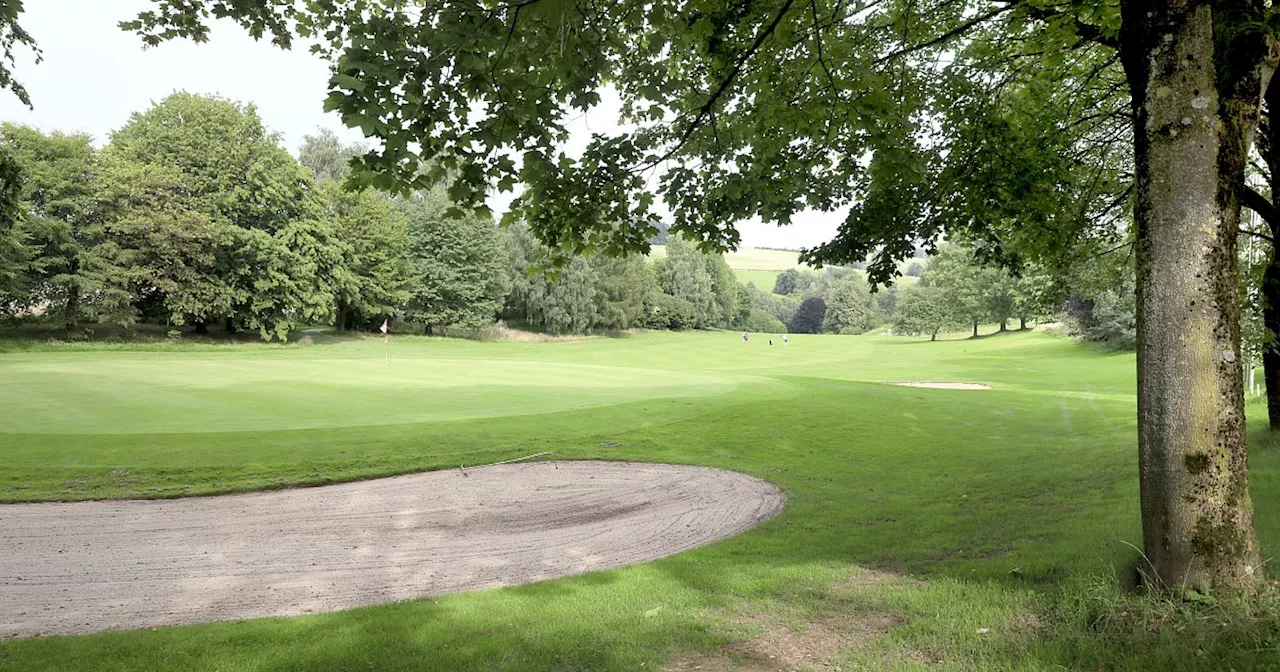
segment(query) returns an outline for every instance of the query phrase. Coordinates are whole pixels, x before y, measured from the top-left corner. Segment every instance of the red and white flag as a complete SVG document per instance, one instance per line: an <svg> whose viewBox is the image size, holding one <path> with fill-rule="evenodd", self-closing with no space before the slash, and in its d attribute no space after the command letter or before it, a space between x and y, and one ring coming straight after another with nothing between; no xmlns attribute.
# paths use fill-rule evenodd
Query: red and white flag
<svg viewBox="0 0 1280 672"><path fill-rule="evenodd" d="M384 335L388 335L389 331L389 319L384 319L384 323L380 326L380 330Z"/></svg>

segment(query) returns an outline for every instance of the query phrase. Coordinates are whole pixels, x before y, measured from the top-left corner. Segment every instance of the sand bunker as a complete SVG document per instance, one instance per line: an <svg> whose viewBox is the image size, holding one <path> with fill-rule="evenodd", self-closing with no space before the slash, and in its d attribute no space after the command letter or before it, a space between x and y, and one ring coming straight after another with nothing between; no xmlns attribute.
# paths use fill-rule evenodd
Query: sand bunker
<svg viewBox="0 0 1280 672"><path fill-rule="evenodd" d="M445 471L306 489L180 500L24 504L0 506L0 638L79 633L328 611L465 590L522 583L636 563L676 553L743 532L777 513L785 498L775 486L753 477L717 469L653 464L584 461L520 464Z"/></svg>
<svg viewBox="0 0 1280 672"><path fill-rule="evenodd" d="M903 386L925 388L956 390L988 390L992 388L988 385L976 383L948 382L901 382L893 384Z"/></svg>

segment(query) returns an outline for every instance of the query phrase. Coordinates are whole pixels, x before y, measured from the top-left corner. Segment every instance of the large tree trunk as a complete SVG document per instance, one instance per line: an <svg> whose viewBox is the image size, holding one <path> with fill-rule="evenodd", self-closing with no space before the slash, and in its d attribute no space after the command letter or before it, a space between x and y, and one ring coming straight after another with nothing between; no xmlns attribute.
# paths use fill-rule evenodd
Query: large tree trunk
<svg viewBox="0 0 1280 672"><path fill-rule="evenodd" d="M1000 323L999 332L1006 332L1007 330L1007 319L1002 319Z"/></svg>
<svg viewBox="0 0 1280 672"><path fill-rule="evenodd" d="M1261 578L1248 489L1236 276L1236 239L1248 137L1256 122L1262 60L1257 65L1250 107L1247 83L1215 70L1213 9L1206 0L1123 3L1122 57L1133 96L1136 184L1137 190L1138 408L1141 502L1145 553L1154 579L1171 588L1247 587Z"/></svg>
<svg viewBox="0 0 1280 672"><path fill-rule="evenodd" d="M348 312L348 306L344 304L340 304L337 309L336 314L337 312L335 323L335 331L341 332L347 330Z"/></svg>
<svg viewBox="0 0 1280 672"><path fill-rule="evenodd" d="M972 337L977 339L978 335L978 331L979 325L977 321L973 321L973 326Z"/></svg>
<svg viewBox="0 0 1280 672"><path fill-rule="evenodd" d="M1263 349L1264 378L1266 391L1269 421L1271 429L1280 429L1280 247L1274 241L1271 246L1270 261L1264 272L1262 288L1264 327L1278 337ZM1269 171L1269 183L1273 204L1280 193L1280 87L1268 87L1266 95L1268 119L1262 153ZM1273 206L1263 219L1268 224L1273 241L1280 240L1280 216Z"/></svg>
<svg viewBox="0 0 1280 672"><path fill-rule="evenodd" d="M1019 319L1020 325L1019 330L1022 331L1027 329L1027 321L1025 316L1020 316Z"/></svg>
<svg viewBox="0 0 1280 672"><path fill-rule="evenodd" d="M1280 249L1273 245L1269 264L1264 273L1262 292L1264 305L1263 314L1265 328L1275 334L1280 334ZM1262 352L1269 421L1271 429L1280 429L1280 338L1266 345ZM1280 233L1280 227L1272 226L1273 237ZM1273 172L1273 183L1280 180Z"/></svg>

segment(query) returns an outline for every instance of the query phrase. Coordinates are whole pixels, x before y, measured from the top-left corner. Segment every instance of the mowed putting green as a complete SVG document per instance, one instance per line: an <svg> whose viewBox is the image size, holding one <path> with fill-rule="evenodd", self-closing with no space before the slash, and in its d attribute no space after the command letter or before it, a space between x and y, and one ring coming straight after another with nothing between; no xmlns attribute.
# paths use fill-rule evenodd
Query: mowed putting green
<svg viewBox="0 0 1280 672"><path fill-rule="evenodd" d="M1133 355L1106 352L1045 334L1024 333L937 342L893 337L792 336L787 346L729 331L524 343L392 337L388 372L380 338L319 338L310 346L168 344L121 346L0 343L0 498L8 502L172 497L323 484L506 460L549 450L558 459L597 459L694 464L741 472L771 482L786 492L786 508L761 526L735 537L654 562L525 586L470 592L318 615L0 642L0 669L143 670L498 669L502 670L797 669L1255 669L1276 661L1280 609L1260 608L1184 618L1176 604L1150 618L1126 603L1115 576L1133 563L1141 540L1138 512ZM1264 558L1280 550L1280 460L1252 405L1251 485ZM4 571L0 586L38 579L39 567ZM905 387L904 381L989 385L983 390Z"/></svg>

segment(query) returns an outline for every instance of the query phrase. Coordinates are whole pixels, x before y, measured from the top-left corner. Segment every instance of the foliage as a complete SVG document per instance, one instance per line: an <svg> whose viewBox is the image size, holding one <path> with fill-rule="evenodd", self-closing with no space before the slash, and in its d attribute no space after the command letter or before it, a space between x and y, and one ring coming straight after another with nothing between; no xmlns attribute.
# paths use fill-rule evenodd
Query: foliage
<svg viewBox="0 0 1280 672"><path fill-rule="evenodd" d="M429 329L438 326L456 326L464 328L482 328L492 324L500 311L509 288L502 243L491 217L478 214L451 216L455 206L442 187L400 199L398 204L408 226L408 256L412 271L411 297L408 306L408 317ZM554 330L562 327L560 313L550 310L545 318ZM575 318L568 318L573 326L581 323Z"/></svg>
<svg viewBox="0 0 1280 672"><path fill-rule="evenodd" d="M787 333L787 326L777 318L765 311L758 309L752 309L748 317L741 325L744 330L754 333L764 333L768 334Z"/></svg>
<svg viewBox="0 0 1280 672"><path fill-rule="evenodd" d="M789 295L796 292L796 287L799 274L797 269L789 268L778 274L773 290L773 294L784 295Z"/></svg>
<svg viewBox="0 0 1280 672"><path fill-rule="evenodd" d="M9 89L25 106L32 107L32 102L26 88L13 77L12 67L16 59L17 47L21 46L33 52L35 64L42 61L42 54L33 37L19 24L18 20L24 9L24 0L7 0L0 4L0 89Z"/></svg>
<svg viewBox="0 0 1280 672"><path fill-rule="evenodd" d="M722 326L723 315L721 303L717 301L716 280L709 274L707 257L691 244L678 236L669 241L666 260L662 268L661 284L664 292L688 302L694 307L694 321L689 328L708 328Z"/></svg>
<svg viewBox="0 0 1280 672"><path fill-rule="evenodd" d="M656 294L645 321L645 326L654 329L664 329L679 330L696 328L697 322L697 308L689 301L679 297L660 292Z"/></svg>
<svg viewBox="0 0 1280 672"><path fill-rule="evenodd" d="M209 299L209 313L225 311L229 324L257 329L264 338L284 338L302 323L328 320L333 310L333 286L328 272L342 262L329 246L334 240L327 226L315 220L322 212L312 177L278 143L277 137L267 131L253 106L241 106L231 101L176 92L142 113L135 113L126 125L111 135L112 153L122 161L179 171L185 205L209 220L218 244L214 249L216 273L201 275L203 286L192 290ZM176 316L179 323L188 319L202 325L211 314Z"/></svg>
<svg viewBox="0 0 1280 672"><path fill-rule="evenodd" d="M359 325L373 327L384 318L401 314L415 298L414 290L424 276L415 276L414 259L410 257L410 237L403 207L397 207L384 196L371 190L349 191L340 188L335 180L320 184L320 193L326 218L334 233L336 247L341 256L341 265L333 270L335 327L340 330ZM491 280L485 278L477 283L482 286ZM420 236L418 242L425 245ZM492 265L485 270L493 271Z"/></svg>
<svg viewBox="0 0 1280 672"><path fill-rule="evenodd" d="M23 225L23 207L21 195L22 169L7 148L0 144L0 316L15 313L19 299L27 294L33 251L29 245L28 233Z"/></svg>
<svg viewBox="0 0 1280 672"><path fill-rule="evenodd" d="M929 335L931 340L936 340L938 333L963 326L963 322L958 321L950 299L945 289L936 285L925 285L916 287L904 287L898 297L894 332L906 335Z"/></svg>
<svg viewBox="0 0 1280 672"><path fill-rule="evenodd" d="M884 317L877 302L870 292L866 282L859 274L848 274L836 280L825 294L826 309L822 325L822 331L830 333L845 333L860 334L880 325Z"/></svg>
<svg viewBox="0 0 1280 672"><path fill-rule="evenodd" d="M120 246L131 251L128 276L138 304L158 306L162 319L179 326L194 322L207 322L232 311L227 278L219 277L216 251L223 242L217 229L206 214L197 209L191 199L181 171L174 166L137 163L124 158L111 147L104 154L97 198L102 212L110 218L112 231Z"/></svg>
<svg viewBox="0 0 1280 672"><path fill-rule="evenodd" d="M821 332L827 310L827 305L824 299L819 296L811 296L805 298L800 304L787 326L790 333L802 333L815 334Z"/></svg>
<svg viewBox="0 0 1280 672"><path fill-rule="evenodd" d="M590 259L589 263L597 280L595 326L606 329L622 330L640 326L646 318L646 309L658 291L655 279L643 257L635 255L621 258L597 256Z"/></svg>
<svg viewBox="0 0 1280 672"><path fill-rule="evenodd" d="M765 311L783 323L789 323L800 303L799 299L795 297L763 292L753 289L752 304L755 308Z"/></svg>
<svg viewBox="0 0 1280 672"><path fill-rule="evenodd" d="M13 227L29 242L27 292L10 303L14 307L37 310L51 317L70 333L97 325L129 326L136 318L128 287L128 254L115 242L95 200L101 162L87 135L44 134L33 128L7 124L0 127L0 140L20 168L23 180L19 196L27 211Z"/></svg>
<svg viewBox="0 0 1280 672"><path fill-rule="evenodd" d="M518 226L507 229L506 243L508 254L508 276L512 288L506 299L506 313L520 318L537 327L556 333L582 333L591 329L596 320L598 276L586 259L579 257L560 273L553 275L537 264L546 252L526 228Z"/></svg>
<svg viewBox="0 0 1280 672"><path fill-rule="evenodd" d="M349 178L351 164L355 158L364 153L365 149L357 145L344 145L332 129L320 128L315 135L305 135L299 151L298 162L311 170L317 182L322 183L327 181L342 182Z"/></svg>

